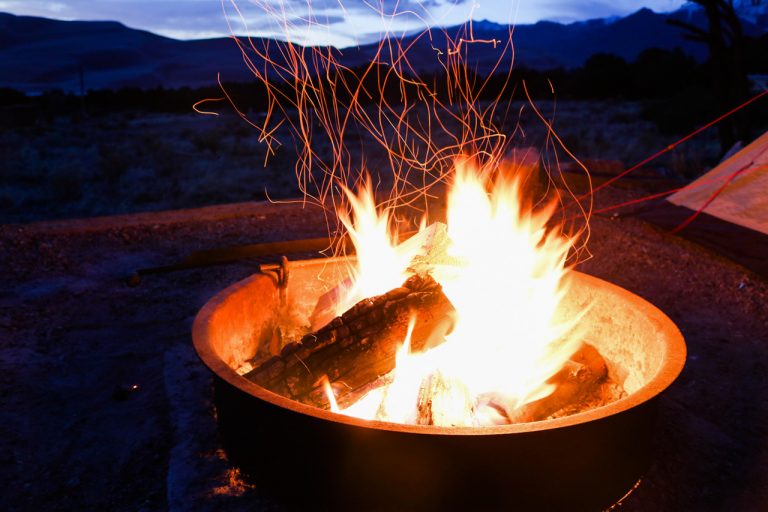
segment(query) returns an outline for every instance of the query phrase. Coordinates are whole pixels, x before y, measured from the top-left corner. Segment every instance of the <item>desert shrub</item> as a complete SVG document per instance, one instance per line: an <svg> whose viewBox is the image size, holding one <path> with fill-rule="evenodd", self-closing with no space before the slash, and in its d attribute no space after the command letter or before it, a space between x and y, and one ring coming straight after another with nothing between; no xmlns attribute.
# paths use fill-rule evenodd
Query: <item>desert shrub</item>
<svg viewBox="0 0 768 512"><path fill-rule="evenodd" d="M10 193L0 193L0 212L5 215L5 214L14 212L16 208L16 202Z"/></svg>
<svg viewBox="0 0 768 512"><path fill-rule="evenodd" d="M712 99L709 93L703 90L680 91L675 95L667 99L663 99L647 103L641 114L642 118L653 122L663 134L673 134L686 132L703 123L707 119L713 116L715 112L712 106Z"/></svg>
<svg viewBox="0 0 768 512"><path fill-rule="evenodd" d="M28 178L38 173L41 164L40 151L34 144L27 142L23 142L15 147L8 147L6 155L3 162L3 172L0 173L0 183L21 179Z"/></svg>
<svg viewBox="0 0 768 512"><path fill-rule="evenodd" d="M163 178L167 178L181 174L183 167L181 161L181 155L177 152L172 143L166 141L162 139L155 138L152 143L148 146L148 152L152 161L152 167L154 168L156 175Z"/></svg>
<svg viewBox="0 0 768 512"><path fill-rule="evenodd" d="M192 136L190 140L196 149L201 152L209 152L215 155L217 155L223 148L224 139L227 133L217 129L203 129L205 130L196 131Z"/></svg>
<svg viewBox="0 0 768 512"><path fill-rule="evenodd" d="M631 88L629 92L632 97L649 99L674 97L682 91L687 90L693 85L703 79L699 64L692 58L680 50L671 51L655 48L642 51L630 67Z"/></svg>
<svg viewBox="0 0 768 512"><path fill-rule="evenodd" d="M625 96L630 89L629 66L623 58L612 54L598 53L589 58L581 71L577 73L578 78L574 87L574 92L581 97L588 98L613 98Z"/></svg>
<svg viewBox="0 0 768 512"><path fill-rule="evenodd" d="M56 201L73 203L81 200L83 196L82 187L82 179L78 174L76 169L64 169L52 175L48 179L48 187L52 192Z"/></svg>
<svg viewBox="0 0 768 512"><path fill-rule="evenodd" d="M139 193L134 197L133 202L137 204L142 204L144 205L158 201L153 193L149 191L144 191Z"/></svg>
<svg viewBox="0 0 768 512"><path fill-rule="evenodd" d="M17 105L27 103L27 98L25 94L12 88L0 87L0 106Z"/></svg>
<svg viewBox="0 0 768 512"><path fill-rule="evenodd" d="M125 148L107 143L103 143L99 145L98 156L98 166L101 173L105 178L107 183L112 186L116 185L132 165L133 160L135 156Z"/></svg>

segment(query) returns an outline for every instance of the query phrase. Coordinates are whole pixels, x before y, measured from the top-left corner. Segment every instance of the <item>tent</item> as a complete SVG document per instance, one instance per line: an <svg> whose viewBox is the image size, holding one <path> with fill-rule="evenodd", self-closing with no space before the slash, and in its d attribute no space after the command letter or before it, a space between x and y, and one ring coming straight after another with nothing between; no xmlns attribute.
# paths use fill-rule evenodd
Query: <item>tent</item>
<svg viewBox="0 0 768 512"><path fill-rule="evenodd" d="M723 254L758 273L768 277L768 131L753 142L681 190L667 198L660 206L641 213L641 217Z"/></svg>

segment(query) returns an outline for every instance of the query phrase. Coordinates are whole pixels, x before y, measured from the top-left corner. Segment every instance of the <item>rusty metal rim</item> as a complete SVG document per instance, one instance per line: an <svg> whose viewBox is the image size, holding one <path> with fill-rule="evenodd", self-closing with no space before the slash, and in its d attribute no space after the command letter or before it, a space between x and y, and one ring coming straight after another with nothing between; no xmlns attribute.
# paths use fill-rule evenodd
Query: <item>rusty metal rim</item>
<svg viewBox="0 0 768 512"><path fill-rule="evenodd" d="M664 337L666 348L660 368L653 378L635 392L621 399L601 407L561 418L509 425L482 427L440 427L417 425L409 425L373 420L363 420L320 409L294 401L265 389L239 375L218 356L209 342L207 331L209 320L216 309L235 291L248 286L253 280L266 278L264 274L255 274L224 289L207 302L195 318L192 334L194 346L200 358L209 369L232 386L242 391L274 405L323 420L359 427L405 433L436 435L499 435L540 431L575 426L629 410L654 398L673 383L683 369L686 357L686 347L683 336L675 324L659 309L644 299L612 283L577 271L573 271L579 280L625 298L668 335ZM314 266L335 262L343 258L293 261L290 266Z"/></svg>

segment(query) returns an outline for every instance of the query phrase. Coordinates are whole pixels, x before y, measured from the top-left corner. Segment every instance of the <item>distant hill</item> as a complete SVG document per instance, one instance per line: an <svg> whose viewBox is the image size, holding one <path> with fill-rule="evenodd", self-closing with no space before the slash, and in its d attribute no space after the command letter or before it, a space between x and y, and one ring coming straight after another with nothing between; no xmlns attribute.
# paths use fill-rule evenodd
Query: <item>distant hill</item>
<svg viewBox="0 0 768 512"><path fill-rule="evenodd" d="M547 21L514 27L513 36L516 64L538 69L547 69L561 66L569 68L581 66L591 56L597 53L610 53L632 61L644 50L651 48L671 49L679 48L699 60L706 58L707 50L703 44L685 40L680 29L667 23L670 18L681 19L702 27L707 27L707 22L702 11L697 6L687 5L684 9L671 13L656 13L645 7L625 17L596 19L566 24ZM510 27L487 21L473 22L473 34L476 39L488 39L507 40ZM480 69L488 69L498 58L500 52L489 45L477 45L473 48L472 63ZM746 35L760 35L768 30L768 22L764 23L753 6L749 6L742 21ZM463 26L445 29L452 38ZM440 41L440 35L436 33L432 35ZM749 20L757 20L757 24Z"/></svg>
<svg viewBox="0 0 768 512"><path fill-rule="evenodd" d="M224 81L239 81L251 79L239 50L230 38L181 41L130 28L116 22L64 21L0 13L0 87L9 87L31 93L54 89L75 92L80 90L81 75L85 89L119 88L132 86L146 88L161 86L168 88L187 86L197 87L214 84L219 72ZM680 29L665 23L672 16L705 26L705 20L700 10L687 6L671 14L659 14L645 8L623 18L598 19L568 24L549 22L515 26L513 34L516 64L539 69L580 66L592 55L599 52L612 53L631 61L643 50L653 47L668 49L679 48L699 59L705 58L706 50L702 45L683 40ZM438 50L446 48L446 36L454 38L466 25L431 30L431 37L413 35L408 38L416 41L409 56L420 72L439 70ZM499 57L501 50L490 45L472 45L469 63L479 70L488 70ZM745 33L756 35L768 30L766 9L756 9L746 1L744 15ZM376 44L338 50L341 61L351 67L369 62L375 52ZM475 38L507 40L510 27L486 21L477 21L472 23ZM273 44L273 56L278 57Z"/></svg>
<svg viewBox="0 0 768 512"><path fill-rule="evenodd" d="M81 70L85 87L92 89L128 87L153 87L161 85L171 87L208 85L215 82L217 70L229 80L246 80L248 74L239 51L232 41L226 38L206 40L180 41L129 28L117 22L62 21L0 13L0 87L11 87L31 93L55 88L67 91L79 91Z"/></svg>

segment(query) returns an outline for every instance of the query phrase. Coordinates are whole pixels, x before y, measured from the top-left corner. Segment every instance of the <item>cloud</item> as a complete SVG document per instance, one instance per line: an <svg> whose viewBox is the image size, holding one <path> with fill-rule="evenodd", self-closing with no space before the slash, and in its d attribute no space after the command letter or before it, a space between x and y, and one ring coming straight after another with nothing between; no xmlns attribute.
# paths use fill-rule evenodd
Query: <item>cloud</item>
<svg viewBox="0 0 768 512"><path fill-rule="evenodd" d="M568 21L575 21L598 18L627 15L644 7L660 12L669 11L676 9L685 2L677 0L646 0L641 4L633 0L581 0L577 2L564 2L560 0L550 0L537 3L537 15L549 20Z"/></svg>
<svg viewBox="0 0 768 512"><path fill-rule="evenodd" d="M132 27L148 30L168 36L186 39L229 35L231 27L234 32L262 36L279 36L289 26L289 34L295 41L346 46L370 42L387 33L396 34L429 26L454 25L466 21L471 14L476 19L484 19L504 23L530 23L542 19L575 20L629 13L640 7L635 0L536 0L364 0L312 0L310 9L306 0L237 0L235 5L229 0L85 0L0 0L0 10L21 14L52 17L61 19L116 20ZM656 10L672 10L682 4L684 0L646 0L642 3Z"/></svg>
<svg viewBox="0 0 768 512"><path fill-rule="evenodd" d="M54 2L41 0L6 0L0 3L0 8L13 13L40 16L46 16L62 19L105 20L117 20L134 27L151 29L198 28L215 29L222 26L223 14L219 3L211 0L184 0L180 1L162 0L58 0Z"/></svg>
<svg viewBox="0 0 768 512"><path fill-rule="evenodd" d="M416 29L439 22L439 12L467 2L467 0L359 0L353 1L327 0L312 0L310 7L305 0L228 0L221 2L214 0L0 0L0 9L15 13L66 19L99 20L117 20L131 27L145 29L167 36L186 39L202 37L228 36L231 31L253 35L278 37L284 35L287 26L291 38L298 42L347 46L370 42L382 34Z"/></svg>
<svg viewBox="0 0 768 512"><path fill-rule="evenodd" d="M355 2L334 0L313 0L310 7L305 0L284 0L280 2L265 0L252 0L249 4L240 3L237 10L229 4L230 21L234 32L247 32L255 35L282 38L289 37L293 41L305 44L331 44L341 47L359 45L375 41L387 34L399 34L421 29L428 25L442 24L444 12L454 11L469 0L359 0ZM469 11L454 16L451 22L460 22L466 19Z"/></svg>

